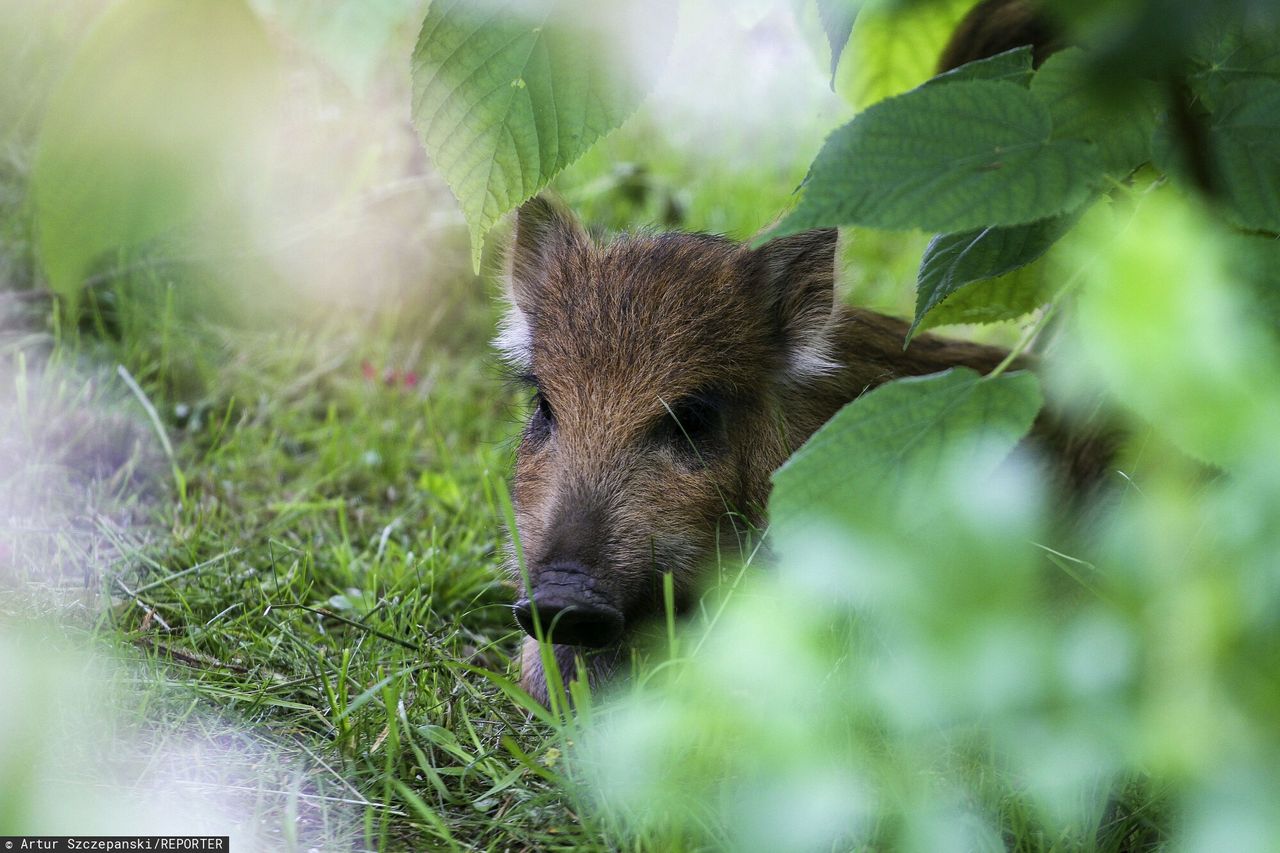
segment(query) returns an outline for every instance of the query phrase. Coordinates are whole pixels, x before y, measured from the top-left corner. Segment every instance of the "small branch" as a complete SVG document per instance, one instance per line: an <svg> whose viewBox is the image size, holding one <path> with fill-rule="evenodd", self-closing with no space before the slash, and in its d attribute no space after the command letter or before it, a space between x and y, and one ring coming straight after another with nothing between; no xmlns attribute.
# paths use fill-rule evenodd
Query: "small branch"
<svg viewBox="0 0 1280 853"><path fill-rule="evenodd" d="M415 644L378 630L361 622L344 617L323 608L317 608L301 604L269 604L263 614L264 618L274 609L299 609L322 616L359 629L379 638L416 652L424 653L425 649Z"/></svg>
<svg viewBox="0 0 1280 853"><path fill-rule="evenodd" d="M128 587L117 575L112 579L140 608L144 610L146 620L154 619L167 631L172 631L171 627L160 615L156 609L148 605L144 602L132 591Z"/></svg>
<svg viewBox="0 0 1280 853"><path fill-rule="evenodd" d="M190 667L205 670L212 669L222 669L240 674L248 673L248 669L239 665L222 662L213 657L184 650L158 642L145 635L133 640L136 645L162 653Z"/></svg>
<svg viewBox="0 0 1280 853"><path fill-rule="evenodd" d="M140 594L147 591L208 567L241 552L241 548L234 548L206 561L144 585L137 589L136 593Z"/></svg>

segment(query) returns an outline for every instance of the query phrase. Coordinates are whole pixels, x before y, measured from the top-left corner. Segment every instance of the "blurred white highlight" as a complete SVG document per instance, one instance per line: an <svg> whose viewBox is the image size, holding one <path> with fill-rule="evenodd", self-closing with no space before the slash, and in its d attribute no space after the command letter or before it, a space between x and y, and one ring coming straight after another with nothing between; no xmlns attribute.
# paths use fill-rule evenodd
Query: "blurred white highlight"
<svg viewBox="0 0 1280 853"><path fill-rule="evenodd" d="M116 374L104 368L43 364L39 345L26 348L33 360L7 358L0 366L0 585L4 602L0 623L0 835L230 834L235 850L352 849L358 838L358 820L368 803L326 764L294 743L206 710L190 711L196 696L183 685L165 686L125 649L115 656L90 641L90 630L106 606L146 606L118 577L147 545L154 504L168 489L168 470L157 436ZM38 344L38 335L1 303L0 347L18 340ZM142 708L171 704L175 713L142 713ZM163 625L163 615L150 611L154 631Z"/></svg>
<svg viewBox="0 0 1280 853"><path fill-rule="evenodd" d="M181 714L182 722L158 726L131 720L128 667L51 636L49 625L34 627L11 623L0 625L0 677L7 688L0 693L0 796L7 802L0 834L63 835L230 835L233 850L351 849L357 840L357 819L367 802L357 791L346 789L330 769L292 745L206 713ZM175 690L169 697L149 699L190 705L190 697Z"/></svg>

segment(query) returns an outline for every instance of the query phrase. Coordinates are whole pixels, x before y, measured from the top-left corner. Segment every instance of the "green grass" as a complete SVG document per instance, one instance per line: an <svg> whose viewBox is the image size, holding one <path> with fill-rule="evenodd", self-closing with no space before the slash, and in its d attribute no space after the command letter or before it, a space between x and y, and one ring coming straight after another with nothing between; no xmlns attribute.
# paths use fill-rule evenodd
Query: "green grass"
<svg viewBox="0 0 1280 853"><path fill-rule="evenodd" d="M117 336L64 336L44 367L24 366L14 377L16 432L81 416L91 447L70 439L38 442L48 458L27 457L10 474L10 494L25 493L22 516L45 525L12 538L9 557L25 582L87 587L93 604L72 623L109 645L132 648L133 699L161 729L171 722L175 694L190 697L249 732L324 758L335 778L316 782L359 800L360 847L409 850L454 841L470 846L544 845L583 834L543 763L545 737L481 670L506 676L516 637L508 606L512 593L503 571L503 525L497 501L509 468L514 419L519 409L473 336L463 330L456 345L414 346L428 330L413 319L335 322L303 331L223 329L163 307L170 292L152 282L126 282L117 288ZM142 403L108 367L115 362L130 372L175 444L172 465L163 457ZM491 315L481 292L464 294L474 331L487 331ZM55 469L67 495L30 488ZM65 532L83 512L95 521L80 540ZM87 566L80 553L89 546L102 554ZM114 441L128 451L107 456ZM83 370L80 361L108 366Z"/></svg>

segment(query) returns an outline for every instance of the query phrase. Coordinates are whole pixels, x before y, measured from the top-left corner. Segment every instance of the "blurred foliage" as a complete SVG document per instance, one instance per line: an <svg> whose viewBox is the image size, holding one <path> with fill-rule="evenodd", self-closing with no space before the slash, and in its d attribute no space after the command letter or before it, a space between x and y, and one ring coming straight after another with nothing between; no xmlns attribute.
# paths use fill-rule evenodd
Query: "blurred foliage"
<svg viewBox="0 0 1280 853"><path fill-rule="evenodd" d="M273 54L256 19L242 3L216 0L178 4L145 0L116 3L97 24L54 91L46 112L33 174L41 254L51 287L72 302L79 298L84 280L103 255L133 248L159 238L174 242L228 244L242 235L223 233L248 203L240 176L244 166L242 129L273 108ZM185 57L180 69L172 66L169 50Z"/></svg>
<svg viewBox="0 0 1280 853"><path fill-rule="evenodd" d="M0 114L5 120L0 129L0 290L30 290L37 282L30 181L34 147L50 92L68 64L85 29L91 24L100 3L83 0L3 0L0 4Z"/></svg>
<svg viewBox="0 0 1280 853"><path fill-rule="evenodd" d="M849 406L778 472L771 508L779 569L743 582L720 620L691 628L681 647L700 651L671 661L657 678L596 711L581 767L605 809L637 836L743 850L880 849L1102 849L1269 850L1280 831L1276 680L1280 475L1274 437L1280 433L1280 361L1273 325L1251 310L1250 285L1233 275L1235 238L1211 214L1164 186L1091 221L1067 239L1066 250L1081 266L1080 303L1051 359L1046 392L1059 405L1095 405L1101 387L1107 411L1128 423L1140 453L1117 472L1114 493L1084 529L1064 537L1035 470L1017 459L995 466L1030 420L1024 413L995 444L989 430L1003 423L1008 404L979 403L1001 380L949 377L893 383ZM1231 473L1215 473L1192 461L1180 448L1224 463Z"/></svg>
<svg viewBox="0 0 1280 853"><path fill-rule="evenodd" d="M342 81L358 93L367 93L382 68L399 49L396 39L397 33L421 20L424 0L312 0L249 0L250 7L267 22L281 28L327 64Z"/></svg>

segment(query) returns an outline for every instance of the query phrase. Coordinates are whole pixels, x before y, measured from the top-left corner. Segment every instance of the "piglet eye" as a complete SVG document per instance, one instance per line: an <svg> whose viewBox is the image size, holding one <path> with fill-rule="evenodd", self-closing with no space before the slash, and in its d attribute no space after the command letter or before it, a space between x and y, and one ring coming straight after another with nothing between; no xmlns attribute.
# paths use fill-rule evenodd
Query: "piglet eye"
<svg viewBox="0 0 1280 853"><path fill-rule="evenodd" d="M554 423L555 418L553 410L549 401L545 395L540 392L537 392L534 399L536 409L535 413L549 424Z"/></svg>
<svg viewBox="0 0 1280 853"><path fill-rule="evenodd" d="M530 417L526 430L527 437L536 442L544 441L551 435L555 426L555 416L551 404L545 395L539 391L533 397L533 411Z"/></svg>
<svg viewBox="0 0 1280 853"><path fill-rule="evenodd" d="M660 420L655 429L655 438L662 444L696 464L705 464L721 443L724 419L723 408L718 397L711 395L697 395L680 400L669 406L667 415Z"/></svg>
<svg viewBox="0 0 1280 853"><path fill-rule="evenodd" d="M719 425L719 411L710 401L693 399L683 401L671 408L670 421L676 437L697 442L709 437Z"/></svg>

